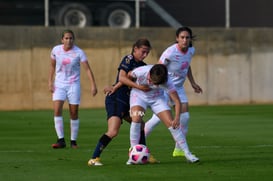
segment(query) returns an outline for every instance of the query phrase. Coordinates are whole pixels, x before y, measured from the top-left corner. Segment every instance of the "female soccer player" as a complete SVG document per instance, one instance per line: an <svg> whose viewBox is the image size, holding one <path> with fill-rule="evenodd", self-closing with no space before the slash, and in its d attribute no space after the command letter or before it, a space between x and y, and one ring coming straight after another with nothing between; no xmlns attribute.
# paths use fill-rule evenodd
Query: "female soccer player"
<svg viewBox="0 0 273 181"><path fill-rule="evenodd" d="M136 68L147 64L143 61L148 55L150 51L151 47L149 40L145 38L141 38L136 41L133 45L132 49L131 54L125 56L122 60L118 68L118 72L115 84L110 88L105 89L106 96L105 103L107 113L107 117L108 129L106 133L102 134L98 141L91 158L88 162L88 166L98 166L102 165L100 160L100 156L103 151L106 147L112 140L112 139L118 135L121 124L123 119L130 123L131 119L129 113L129 101L130 89L127 85L123 85L120 81L121 77L127 77L128 72L129 72ZM142 130L142 139L139 143L145 144L144 127ZM139 89L144 90L149 90L149 88L144 86L138 86Z"/></svg>
<svg viewBox="0 0 273 181"><path fill-rule="evenodd" d="M189 27L179 27L176 32L176 43L167 48L162 54L160 58L159 63L167 66L169 76L173 82L175 86L181 101L180 120L180 126L185 136L188 131L189 114L188 107L188 99L185 90L183 86L186 78L188 77L192 87L196 93L202 93L202 89L195 81L192 74L190 63L193 55L194 55L195 49L192 45L192 42L194 38L192 31ZM155 126L160 123L160 119L154 114L151 119L146 122L145 127L145 135L148 136ZM179 156L184 156L184 152L180 149L178 145L176 144L173 154L174 157Z"/></svg>
<svg viewBox="0 0 273 181"><path fill-rule="evenodd" d="M140 135L141 123L147 107L150 107L155 114L162 120L165 125L169 130L180 149L184 151L186 159L190 162L196 162L200 160L198 158L191 154L187 144L186 139L179 125L181 104L180 105L180 100L171 79L168 79L168 72L166 66L161 64L154 65L150 65L144 66L137 68L130 72L129 77L123 77L119 79L122 83L132 87L130 98L130 113L132 120L130 131L130 146L132 147L139 143ZM167 91L171 99L175 105L175 115L174 120L164 94L164 89ZM139 85L144 85L150 87L150 91L145 92L138 89ZM130 158L126 164L131 164Z"/></svg>
<svg viewBox="0 0 273 181"><path fill-rule="evenodd" d="M90 81L91 95L94 96L97 94L97 89L93 73L89 65L86 55L83 50L74 44L75 37L73 31L69 30L64 30L62 34L62 44L56 46L52 49L51 54L51 63L50 67L48 85L49 89L53 96L54 110L54 121L56 133L58 138L56 143L51 145L54 148L65 148L66 146L64 135L64 128L62 112L65 100L68 100L69 106L70 117L71 135L70 144L71 148L77 148L77 139L79 128L79 121L78 112L80 101L80 65L82 65L86 71ZM55 79L53 78L55 73Z"/></svg>

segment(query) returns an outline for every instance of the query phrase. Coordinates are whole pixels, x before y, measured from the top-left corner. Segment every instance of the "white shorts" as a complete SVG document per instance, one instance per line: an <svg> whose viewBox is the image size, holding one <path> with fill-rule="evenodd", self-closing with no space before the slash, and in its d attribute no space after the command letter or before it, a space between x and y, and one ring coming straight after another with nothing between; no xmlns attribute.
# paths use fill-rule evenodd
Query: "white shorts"
<svg viewBox="0 0 273 181"><path fill-rule="evenodd" d="M53 101L60 100L64 101L67 100L69 104L78 105L80 104L80 100L81 92L80 84L78 83L74 84L68 85L55 85L55 89L53 95Z"/></svg>
<svg viewBox="0 0 273 181"><path fill-rule="evenodd" d="M180 99L180 102L183 103L187 103L188 101L188 100L184 87L179 87L181 88L176 88L176 90ZM172 106L174 106L174 103L169 97L168 95L169 100L169 104Z"/></svg>
<svg viewBox="0 0 273 181"><path fill-rule="evenodd" d="M163 95L159 96L154 99L145 99L145 97L144 96L139 94L133 90L131 90L130 101L130 108L132 108L134 106L140 106L146 110L149 106L153 112L153 113L157 114L161 112L166 110L170 110L170 108L167 101L165 96Z"/></svg>

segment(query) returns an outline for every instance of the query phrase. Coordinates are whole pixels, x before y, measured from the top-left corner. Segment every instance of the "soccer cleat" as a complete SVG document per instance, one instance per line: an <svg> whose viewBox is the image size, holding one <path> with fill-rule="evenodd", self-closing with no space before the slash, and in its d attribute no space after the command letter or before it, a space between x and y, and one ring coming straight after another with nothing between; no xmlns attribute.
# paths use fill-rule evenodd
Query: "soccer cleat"
<svg viewBox="0 0 273 181"><path fill-rule="evenodd" d="M175 148L173 152L173 157L180 157L185 156L184 151L180 149L176 148Z"/></svg>
<svg viewBox="0 0 273 181"><path fill-rule="evenodd" d="M88 161L88 166L101 166L104 165L100 162L100 158L98 156L97 158L91 159Z"/></svg>
<svg viewBox="0 0 273 181"><path fill-rule="evenodd" d="M71 140L70 144L71 148L76 149L78 148L78 146L75 140Z"/></svg>
<svg viewBox="0 0 273 181"><path fill-rule="evenodd" d="M150 154L150 156L148 162L148 163L153 164L160 163L160 161L156 159L153 155Z"/></svg>
<svg viewBox="0 0 273 181"><path fill-rule="evenodd" d="M199 158L198 158L194 155L189 152L184 154L186 155L185 156L188 162L193 163L199 162Z"/></svg>
<svg viewBox="0 0 273 181"><path fill-rule="evenodd" d="M52 148L57 149L61 148L65 148L66 146L66 144L64 138L60 138L62 139L58 139L56 143L52 144Z"/></svg>
<svg viewBox="0 0 273 181"><path fill-rule="evenodd" d="M132 165L133 163L132 164L131 159L128 159L128 162L127 160L126 165Z"/></svg>

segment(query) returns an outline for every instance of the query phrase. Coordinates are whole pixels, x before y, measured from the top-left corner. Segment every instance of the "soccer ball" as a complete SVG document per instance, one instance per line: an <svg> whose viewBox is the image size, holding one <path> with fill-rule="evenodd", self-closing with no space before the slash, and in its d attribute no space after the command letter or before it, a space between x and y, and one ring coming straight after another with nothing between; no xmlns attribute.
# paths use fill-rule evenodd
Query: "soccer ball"
<svg viewBox="0 0 273 181"><path fill-rule="evenodd" d="M147 146L141 144L137 144L139 145L136 145L129 149L129 159L131 163L136 164L144 164L148 163L148 161L150 156L150 152Z"/></svg>

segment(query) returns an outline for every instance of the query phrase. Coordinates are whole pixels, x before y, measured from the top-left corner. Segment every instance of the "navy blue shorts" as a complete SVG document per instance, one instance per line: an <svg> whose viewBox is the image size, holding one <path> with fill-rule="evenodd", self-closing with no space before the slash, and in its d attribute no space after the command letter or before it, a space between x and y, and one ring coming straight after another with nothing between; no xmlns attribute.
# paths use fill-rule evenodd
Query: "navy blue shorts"
<svg viewBox="0 0 273 181"><path fill-rule="evenodd" d="M107 121L110 117L115 116L119 117L122 121L122 119L128 117L129 115L130 106L129 105L129 100L127 104L127 102L122 100L117 97L120 97L115 94L111 94L113 95L107 95L105 99L105 103L107 115Z"/></svg>

